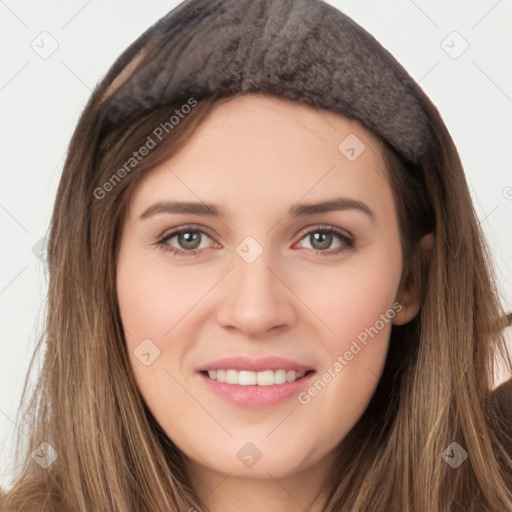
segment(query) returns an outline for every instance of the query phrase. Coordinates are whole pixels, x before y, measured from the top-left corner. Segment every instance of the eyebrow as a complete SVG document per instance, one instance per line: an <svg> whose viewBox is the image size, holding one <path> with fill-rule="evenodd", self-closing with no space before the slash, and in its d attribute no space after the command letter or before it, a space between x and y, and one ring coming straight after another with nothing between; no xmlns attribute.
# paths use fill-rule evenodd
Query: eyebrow
<svg viewBox="0 0 512 512"><path fill-rule="evenodd" d="M223 210L213 203L195 202L178 202L160 201L149 207L140 215L139 219L143 220L160 213L166 213L189 214L201 216L212 217L221 219L227 217ZM355 199L345 198L337 198L316 203L302 204L296 204L289 209L288 215L295 217L302 217L334 211L355 210L363 212L373 220L375 219L375 215L371 209L364 203Z"/></svg>

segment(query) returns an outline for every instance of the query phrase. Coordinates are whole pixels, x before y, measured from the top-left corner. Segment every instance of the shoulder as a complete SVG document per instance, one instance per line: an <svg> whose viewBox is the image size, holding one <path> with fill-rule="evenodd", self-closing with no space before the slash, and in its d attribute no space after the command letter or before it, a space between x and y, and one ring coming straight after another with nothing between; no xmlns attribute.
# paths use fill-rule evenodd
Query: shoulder
<svg viewBox="0 0 512 512"><path fill-rule="evenodd" d="M508 418L512 418L512 378L499 385L492 393L493 397L504 411Z"/></svg>
<svg viewBox="0 0 512 512"><path fill-rule="evenodd" d="M499 385L494 391L493 391L491 395L494 402L499 410L501 410L503 416L505 420L505 429L508 433L512 441L512 378Z"/></svg>

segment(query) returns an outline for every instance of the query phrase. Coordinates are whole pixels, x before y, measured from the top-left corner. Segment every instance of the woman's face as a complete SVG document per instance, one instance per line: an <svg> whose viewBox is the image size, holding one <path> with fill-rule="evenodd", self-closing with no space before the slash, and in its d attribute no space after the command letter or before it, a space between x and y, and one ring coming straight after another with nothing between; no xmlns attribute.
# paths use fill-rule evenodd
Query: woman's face
<svg viewBox="0 0 512 512"><path fill-rule="evenodd" d="M261 95L248 95L222 101L177 154L145 176L134 193L123 230L118 262L117 290L129 355L138 387L158 423L196 469L255 478L284 477L324 463L365 411L383 371L392 321L398 323L406 308L396 302L402 266L398 219L379 148L373 136L359 124L340 115Z"/></svg>

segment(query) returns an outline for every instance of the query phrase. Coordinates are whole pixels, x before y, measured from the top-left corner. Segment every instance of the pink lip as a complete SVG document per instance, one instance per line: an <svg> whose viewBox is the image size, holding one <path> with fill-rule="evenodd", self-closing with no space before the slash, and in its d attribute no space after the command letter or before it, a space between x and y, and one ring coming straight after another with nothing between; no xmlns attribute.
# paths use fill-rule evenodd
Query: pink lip
<svg viewBox="0 0 512 512"><path fill-rule="evenodd" d="M201 372L220 369L226 369L244 370L257 372L267 370L267 369L274 370L284 369L288 371L293 369L297 372L312 370L312 368L298 363L291 360L277 357L267 357L256 359L249 358L249 357L240 356L221 359L210 363L198 369L198 372Z"/></svg>
<svg viewBox="0 0 512 512"><path fill-rule="evenodd" d="M278 404L298 395L304 388L310 385L312 379L317 372L311 371L302 378L293 382L269 386L262 386L250 385L246 386L224 383L211 379L202 372L199 376L212 392L231 403L240 406L250 408L259 408L266 407ZM279 368L284 369L281 365Z"/></svg>

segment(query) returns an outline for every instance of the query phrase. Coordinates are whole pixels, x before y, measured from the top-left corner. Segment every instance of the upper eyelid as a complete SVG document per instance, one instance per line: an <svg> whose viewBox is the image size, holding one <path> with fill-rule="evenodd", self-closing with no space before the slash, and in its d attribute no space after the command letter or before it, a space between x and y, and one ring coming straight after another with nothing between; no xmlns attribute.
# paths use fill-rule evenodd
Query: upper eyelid
<svg viewBox="0 0 512 512"><path fill-rule="evenodd" d="M177 235L181 232L186 232L187 230L192 231L198 231L207 235L213 239L215 238L211 232L205 227L192 224L188 225L189 224L181 226L175 228L169 229L163 232L163 234L159 236L159 239L166 239Z"/></svg>
<svg viewBox="0 0 512 512"><path fill-rule="evenodd" d="M315 224L302 229L293 237L301 235L302 237L316 230L319 231L333 231L341 237L344 233L349 239L354 239L354 236L347 230L343 228L338 227L326 224Z"/></svg>

